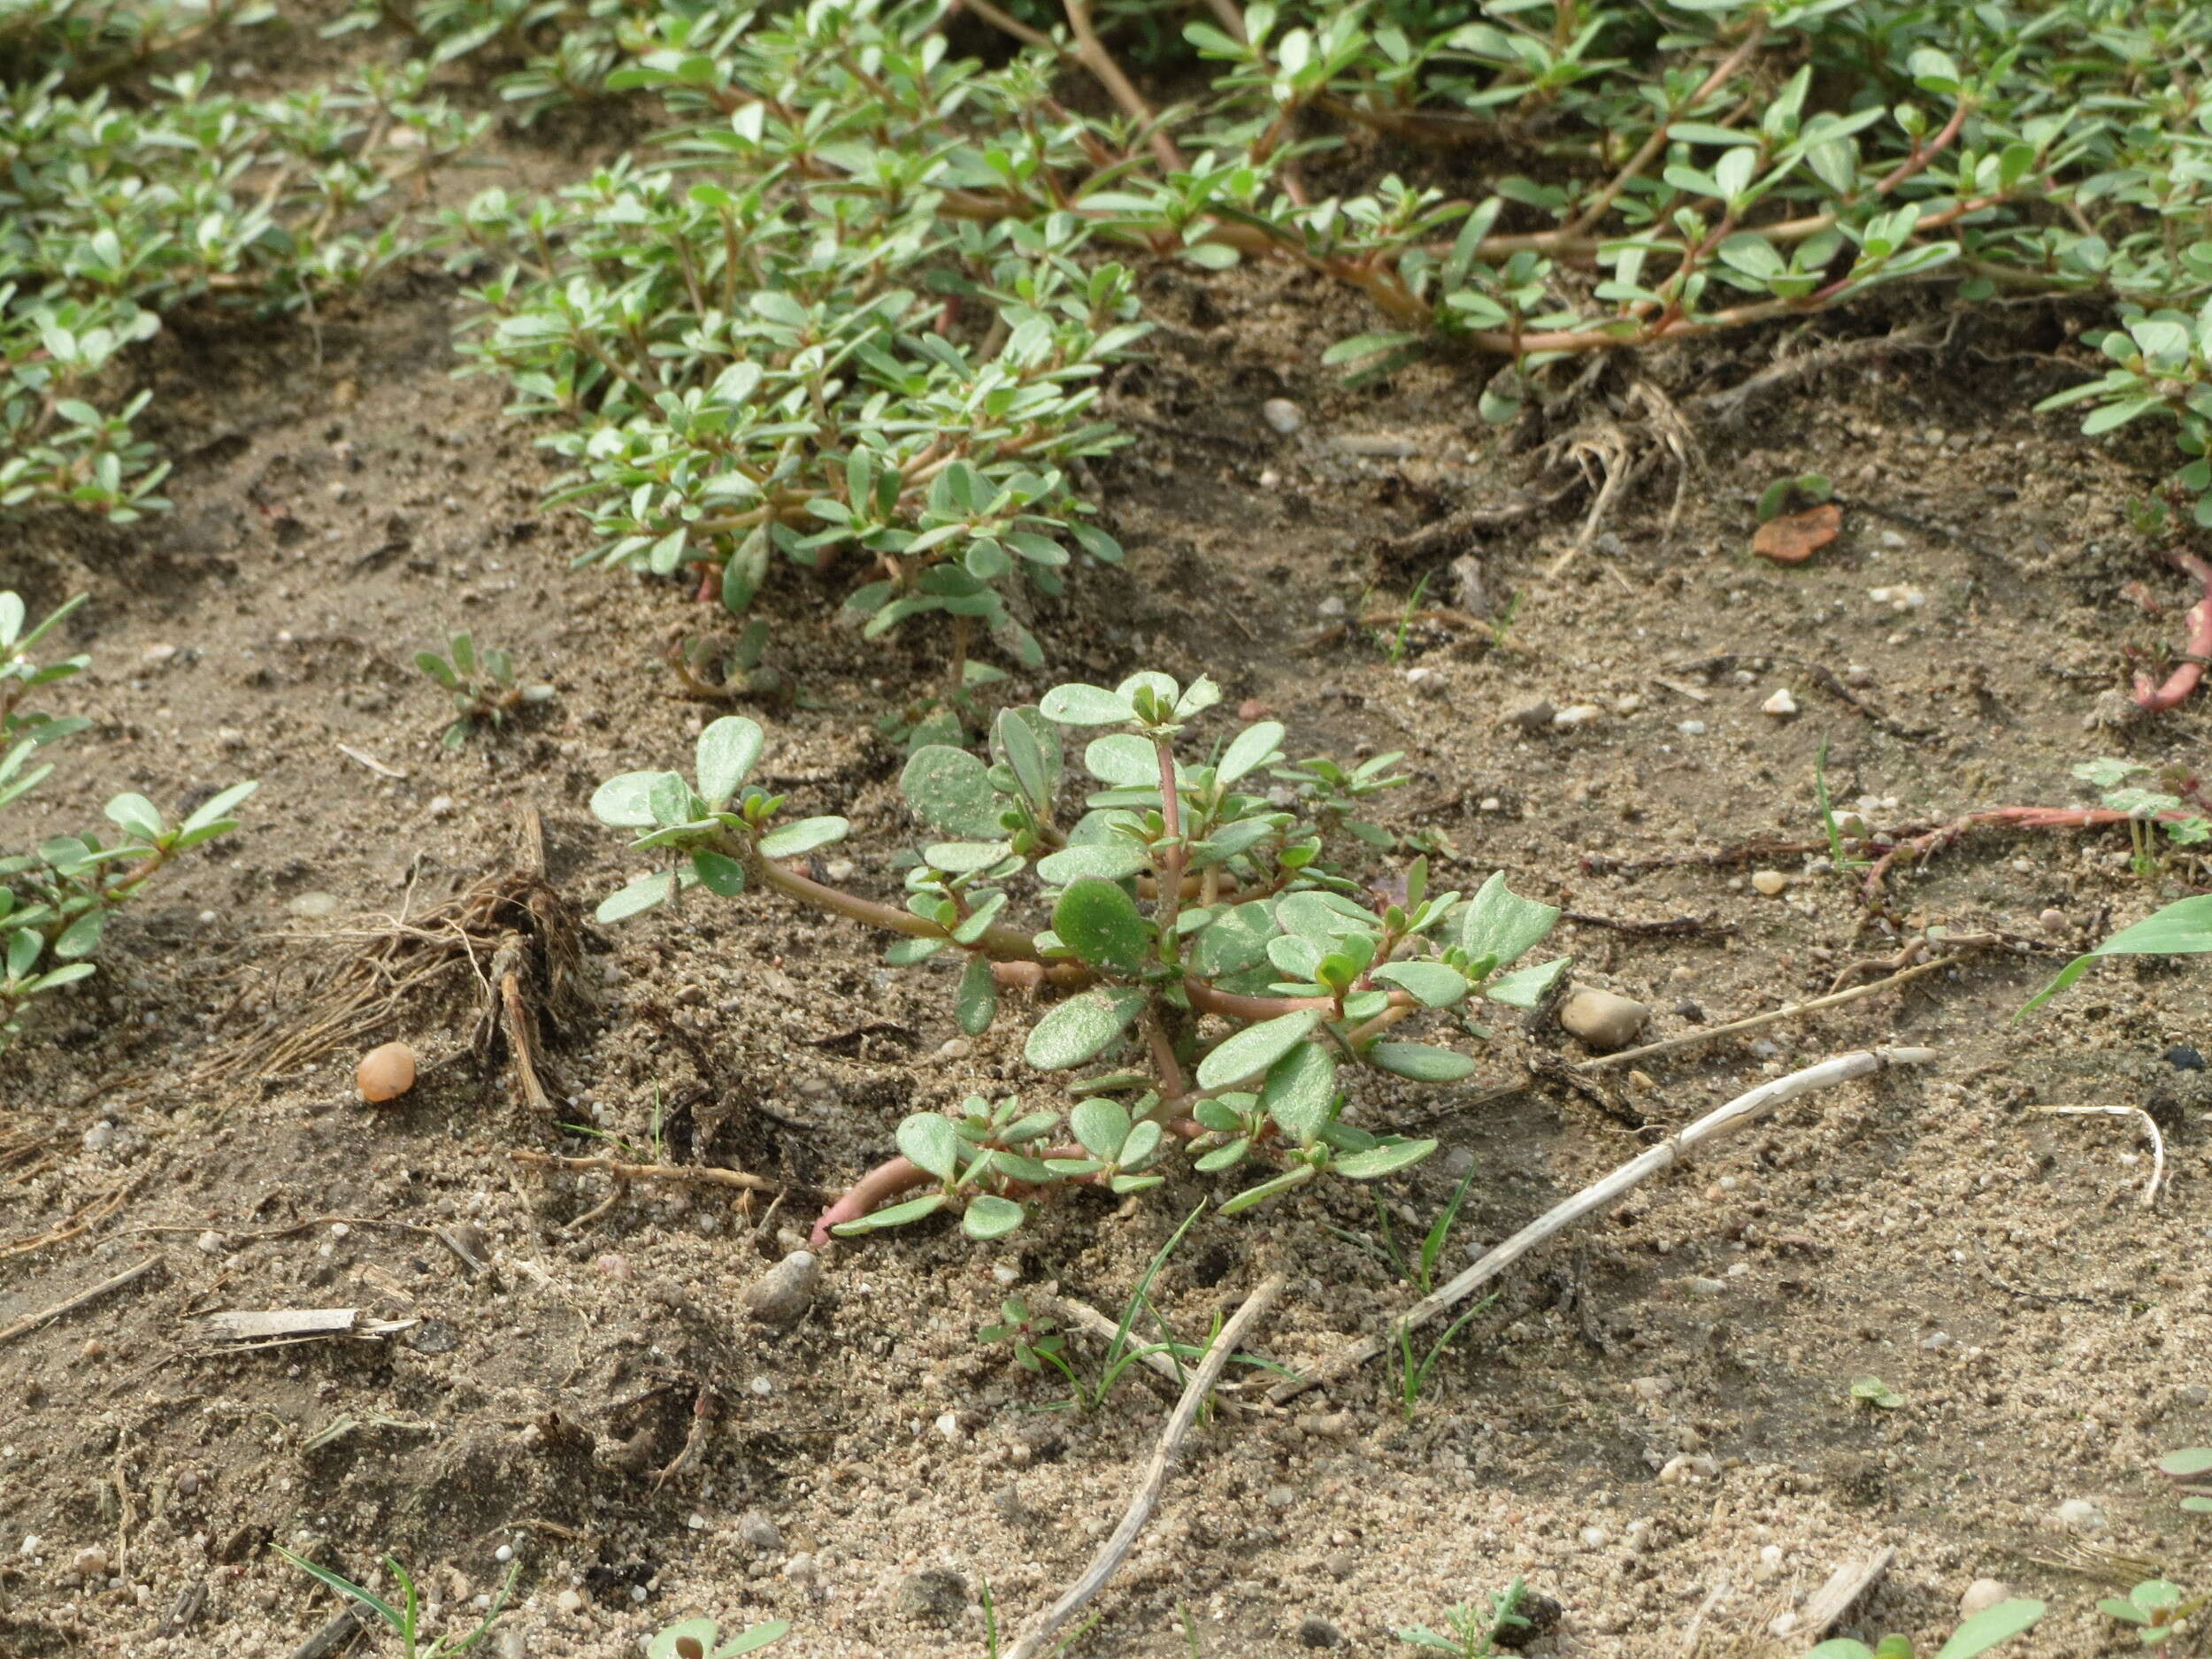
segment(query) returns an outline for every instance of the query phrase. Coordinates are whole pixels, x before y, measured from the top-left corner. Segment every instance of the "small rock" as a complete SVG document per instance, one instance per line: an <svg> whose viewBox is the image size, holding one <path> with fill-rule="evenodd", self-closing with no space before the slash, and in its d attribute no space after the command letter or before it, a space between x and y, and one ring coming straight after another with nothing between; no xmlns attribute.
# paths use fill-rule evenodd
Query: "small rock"
<svg viewBox="0 0 2212 1659"><path fill-rule="evenodd" d="M1869 595L1875 603L1888 605L1894 611L1901 612L1920 608L1925 604L1925 595L1921 589L1906 585L1870 588Z"/></svg>
<svg viewBox="0 0 2212 1659"><path fill-rule="evenodd" d="M1594 1550L1605 1548L1610 1541L1610 1535L1605 1528L1594 1525L1581 1528L1578 1536L1584 1548Z"/></svg>
<svg viewBox="0 0 2212 1659"><path fill-rule="evenodd" d="M383 1103L403 1096L415 1087L419 1069L411 1048L403 1041L384 1043L364 1056L357 1066L357 1084L363 1101L372 1103Z"/></svg>
<svg viewBox="0 0 2212 1659"><path fill-rule="evenodd" d="M1300 431L1304 422L1303 411L1296 403L1286 398L1271 398L1263 403L1261 411L1265 423L1279 435L1287 436Z"/></svg>
<svg viewBox="0 0 2212 1659"><path fill-rule="evenodd" d="M1707 734L1709 728L1706 721L1696 719L1686 719L1678 723L1677 730L1682 734L1687 736L1701 736Z"/></svg>
<svg viewBox="0 0 2212 1659"><path fill-rule="evenodd" d="M1502 723L1514 726L1531 733L1551 728L1557 710L1548 700L1540 699L1509 710L1504 715Z"/></svg>
<svg viewBox="0 0 2212 1659"><path fill-rule="evenodd" d="M456 804L453 796L442 794L431 798L427 804L427 811L433 818L442 818L453 814Z"/></svg>
<svg viewBox="0 0 2212 1659"><path fill-rule="evenodd" d="M1656 1478L1660 1483L1673 1484L1691 1480L1713 1479L1718 1472L1717 1462L1710 1455L1702 1454L1683 1454L1669 1459L1661 1468Z"/></svg>
<svg viewBox="0 0 2212 1659"><path fill-rule="evenodd" d="M764 1552L773 1552L781 1549L783 1541L780 1528L772 1517L758 1509L749 1509L740 1518L737 1530L741 1540L749 1548Z"/></svg>
<svg viewBox="0 0 2212 1659"><path fill-rule="evenodd" d="M1449 568L1458 607L1471 615L1486 618L1489 613L1483 565L1479 556L1470 552L1453 561Z"/></svg>
<svg viewBox="0 0 2212 1659"><path fill-rule="evenodd" d="M1325 619L1335 619L1343 618L1348 614L1348 607L1347 603L1341 596L1331 595L1322 600L1317 607L1317 615Z"/></svg>
<svg viewBox="0 0 2212 1659"><path fill-rule="evenodd" d="M1344 1639L1340 1629L1331 1621L1314 1616L1309 1616L1302 1620L1297 1629L1297 1639L1303 1647L1319 1649L1330 1649L1340 1647Z"/></svg>
<svg viewBox="0 0 2212 1659"><path fill-rule="evenodd" d="M286 902L286 910L292 915L305 919L318 919L333 915L340 909L342 902L336 895L321 891L309 891L298 894Z"/></svg>
<svg viewBox="0 0 2212 1659"><path fill-rule="evenodd" d="M229 750L243 749L248 742L247 733L236 727L222 726L217 729L217 737L219 746Z"/></svg>
<svg viewBox="0 0 2212 1659"><path fill-rule="evenodd" d="M1578 703L1561 710L1552 717L1551 725L1555 730L1572 730L1601 719L1604 711L1599 705L1593 703Z"/></svg>
<svg viewBox="0 0 2212 1659"><path fill-rule="evenodd" d="M2069 929L2069 919L2063 912L2055 908L2047 908L2041 911L2038 920L2047 933L2063 934Z"/></svg>
<svg viewBox="0 0 2212 1659"><path fill-rule="evenodd" d="M1799 706L1787 687L1778 689L1761 704L1761 712L1780 720L1793 718L1800 712Z"/></svg>
<svg viewBox="0 0 2212 1659"><path fill-rule="evenodd" d="M2003 1580L1985 1577L1974 1579L1962 1594L1958 1605L1959 1617L1963 1620L2012 1598L2012 1588Z"/></svg>
<svg viewBox="0 0 2212 1659"><path fill-rule="evenodd" d="M1558 1017L1561 1027L1601 1054L1624 1048L1635 1041L1649 1019L1651 1009L1639 1002L1596 988L1585 987L1575 988L1561 1005Z"/></svg>
<svg viewBox="0 0 2212 1659"><path fill-rule="evenodd" d="M1469 1148L1461 1147L1453 1148L1445 1154L1440 1165L1443 1174L1455 1179L1464 1176L1476 1164L1475 1154Z"/></svg>
<svg viewBox="0 0 2212 1659"><path fill-rule="evenodd" d="M934 1420L934 1428L941 1438L949 1443L957 1444L964 1439L964 1432L957 1412L949 1410L939 1415Z"/></svg>
<svg viewBox="0 0 2212 1659"><path fill-rule="evenodd" d="M1296 1424L1302 1432L1318 1438L1332 1440L1348 1440L1356 1430L1358 1423L1356 1414L1348 1410L1302 1415Z"/></svg>
<svg viewBox="0 0 2212 1659"><path fill-rule="evenodd" d="M103 1120L94 1124L82 1133L81 1143L85 1150L91 1152L103 1151L111 1144L115 1137L115 1128L111 1123Z"/></svg>
<svg viewBox="0 0 2212 1659"><path fill-rule="evenodd" d="M2095 1503L2083 1498L2072 1498L2061 1502L2054 1512L2054 1517L2062 1527L2073 1532L2087 1533L2101 1532L2107 1529L2108 1523L2101 1510Z"/></svg>
<svg viewBox="0 0 2212 1659"><path fill-rule="evenodd" d="M746 1288L740 1298L748 1315L757 1322L785 1328L797 1322L810 1307L819 1280L820 1265L818 1257L808 1250L790 1253Z"/></svg>
<svg viewBox="0 0 2212 1659"><path fill-rule="evenodd" d="M1788 877L1782 872L1771 870L1758 870L1750 876L1750 882L1755 890L1765 896L1777 897L1786 892L1790 885Z"/></svg>
<svg viewBox="0 0 2212 1659"><path fill-rule="evenodd" d="M1406 672L1405 678L1409 687L1418 694L1432 698L1446 695L1449 689L1448 682L1438 670L1425 666L1417 666Z"/></svg>
<svg viewBox="0 0 2212 1659"><path fill-rule="evenodd" d="M2164 1050L2163 1058L2169 1065L2178 1071L2202 1071L2206 1070L2206 1062L2198 1048L2184 1044L2176 1044Z"/></svg>
<svg viewBox="0 0 2212 1659"><path fill-rule="evenodd" d="M634 1271L628 1259L621 1254L610 1252L601 1254L594 1258L593 1267L603 1276L619 1282L626 1282L634 1279Z"/></svg>
<svg viewBox="0 0 2212 1659"><path fill-rule="evenodd" d="M787 1580L796 1583L810 1582L817 1575L818 1568L814 1556L807 1553L796 1553L787 1558L780 1570L781 1576Z"/></svg>
<svg viewBox="0 0 2212 1659"><path fill-rule="evenodd" d="M157 643L148 646L142 653L141 661L143 665L151 668L165 666L178 656L180 648L172 643Z"/></svg>
<svg viewBox="0 0 2212 1659"><path fill-rule="evenodd" d="M1724 1294L1728 1287L1724 1280L1705 1276L1692 1276L1684 1281L1686 1292L1693 1296L1709 1298Z"/></svg>
<svg viewBox="0 0 2212 1659"><path fill-rule="evenodd" d="M825 877L833 884L841 884L851 879L856 872L856 866L853 861L848 858L838 858L828 861L824 867Z"/></svg>
<svg viewBox="0 0 2212 1659"><path fill-rule="evenodd" d="M953 1038L942 1044L938 1051L939 1057L949 1060L964 1060L969 1057L972 1052L972 1044L966 1038Z"/></svg>
<svg viewBox="0 0 2212 1659"><path fill-rule="evenodd" d="M904 1617L941 1624L949 1624L965 1608L969 1592L965 1579L956 1573L941 1569L931 1569L912 1575L902 1586L895 1601L896 1611Z"/></svg>
<svg viewBox="0 0 2212 1659"><path fill-rule="evenodd" d="M579 1591L572 1587L562 1590L555 1599L557 1608L563 1613L572 1616L580 1612L585 1605L585 1598Z"/></svg>
<svg viewBox="0 0 2212 1659"><path fill-rule="evenodd" d="M196 1240L196 1246L201 1252L211 1256L220 1256L227 1248L227 1240L224 1233L212 1230L207 1230L199 1234Z"/></svg>
<svg viewBox="0 0 2212 1659"><path fill-rule="evenodd" d="M1280 1510L1292 1507L1297 1498L1295 1489L1287 1486L1277 1486L1268 1488L1263 1494L1263 1502L1269 1508Z"/></svg>
<svg viewBox="0 0 2212 1659"><path fill-rule="evenodd" d="M82 1577L105 1576L110 1563L110 1556L105 1548L98 1546L89 1546L77 1550L72 1559L71 1570Z"/></svg>
<svg viewBox="0 0 2212 1659"><path fill-rule="evenodd" d="M1672 1391L1674 1385L1671 1379L1661 1375L1652 1374L1632 1379L1630 1386L1640 1397L1647 1401L1656 1402Z"/></svg>

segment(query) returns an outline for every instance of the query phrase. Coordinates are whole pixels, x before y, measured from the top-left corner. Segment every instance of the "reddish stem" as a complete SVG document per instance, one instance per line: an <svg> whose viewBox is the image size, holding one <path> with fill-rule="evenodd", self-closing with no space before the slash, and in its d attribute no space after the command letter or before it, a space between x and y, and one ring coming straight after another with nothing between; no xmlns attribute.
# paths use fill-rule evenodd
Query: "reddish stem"
<svg viewBox="0 0 2212 1659"><path fill-rule="evenodd" d="M2067 829L2111 826L2129 822L2133 815L2127 811L2109 807L2059 808L2032 806L2008 806L1971 812L1930 833L1897 842L1870 866L1863 879L1863 893L1870 902L1879 895L1887 870L1901 856L1923 856L1943 849L1975 826L1994 824L2025 829ZM2185 821L2197 815L2184 809L2151 814L2152 821Z"/></svg>
<svg viewBox="0 0 2212 1659"><path fill-rule="evenodd" d="M2205 594L2186 613L2187 633L2184 646L2185 659L2175 668L2162 685L2155 684L2148 674L2139 672L2134 679L2133 698L2137 705L2147 712L2162 712L2177 707L2189 697L2202 679L2208 658L2212 658L2212 563L2189 552L2176 550L2171 556L2174 564L2199 582Z"/></svg>

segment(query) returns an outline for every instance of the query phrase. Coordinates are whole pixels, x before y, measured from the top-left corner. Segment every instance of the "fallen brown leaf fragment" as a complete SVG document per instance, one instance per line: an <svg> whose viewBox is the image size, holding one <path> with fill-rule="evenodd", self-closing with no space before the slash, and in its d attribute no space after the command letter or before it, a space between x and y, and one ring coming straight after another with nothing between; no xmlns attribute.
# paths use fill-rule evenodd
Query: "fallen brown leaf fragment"
<svg viewBox="0 0 2212 1659"><path fill-rule="evenodd" d="M1752 539L1752 552L1776 564L1796 565L1805 562L1817 549L1836 539L1840 532L1843 513L1839 503L1831 502L1801 513L1778 516L1761 525Z"/></svg>

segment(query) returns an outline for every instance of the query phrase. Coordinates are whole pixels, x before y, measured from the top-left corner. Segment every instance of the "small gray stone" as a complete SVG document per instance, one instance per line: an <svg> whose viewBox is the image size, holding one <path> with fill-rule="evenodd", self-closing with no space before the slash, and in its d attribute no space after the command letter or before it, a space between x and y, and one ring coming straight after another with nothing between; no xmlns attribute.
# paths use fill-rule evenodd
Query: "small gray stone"
<svg viewBox="0 0 2212 1659"><path fill-rule="evenodd" d="M969 1586L962 1576L946 1570L931 1568L910 1576L901 1587L895 1601L896 1611L903 1617L943 1625L950 1624L966 1607Z"/></svg>
<svg viewBox="0 0 2212 1659"><path fill-rule="evenodd" d="M1650 1008L1639 1002L1594 987L1576 987L1561 1005L1558 1017L1561 1027L1601 1054L1627 1048L1641 1033L1650 1017Z"/></svg>
<svg viewBox="0 0 2212 1659"><path fill-rule="evenodd" d="M749 1509L741 1517L737 1529L741 1540L749 1548L764 1552L774 1552L781 1549L783 1541L780 1528L772 1517L759 1509Z"/></svg>
<svg viewBox="0 0 2212 1659"><path fill-rule="evenodd" d="M1540 699L1508 711L1503 718L1503 723L1517 726L1525 731L1532 733L1550 729L1557 711L1548 700Z"/></svg>
<svg viewBox="0 0 2212 1659"><path fill-rule="evenodd" d="M746 1288L740 1297L749 1317L758 1323L787 1328L803 1317L810 1304L818 1284L820 1270L819 1258L806 1249L792 1252Z"/></svg>
<svg viewBox="0 0 2212 1659"><path fill-rule="evenodd" d="M2013 1592L2005 1581L1991 1578L1978 1578L1970 1583L1961 1597L1958 1606L1960 1618L1965 1619L2010 1599Z"/></svg>
<svg viewBox="0 0 2212 1659"><path fill-rule="evenodd" d="M1572 730L1586 725L1593 724L1603 718L1604 711L1598 704L1585 703L1572 705L1559 710L1552 717L1551 725L1556 730Z"/></svg>
<svg viewBox="0 0 2212 1659"><path fill-rule="evenodd" d="M1490 611L1486 586L1484 567L1479 556L1470 552L1453 561L1449 569L1459 609L1477 617L1486 617Z"/></svg>
<svg viewBox="0 0 2212 1659"><path fill-rule="evenodd" d="M292 915L305 919L319 919L335 914L342 902L334 894L320 891L307 891L296 895L287 902L285 909Z"/></svg>
<svg viewBox="0 0 2212 1659"><path fill-rule="evenodd" d="M1272 398L1265 401L1262 406L1262 415L1267 425L1279 435L1288 436L1301 430L1304 420L1303 412L1297 403L1286 398Z"/></svg>
<svg viewBox="0 0 2212 1659"><path fill-rule="evenodd" d="M1310 1648L1331 1649L1342 1647L1344 1639L1340 1629L1331 1621L1314 1616L1309 1616L1301 1621L1297 1630L1297 1637L1302 1645Z"/></svg>

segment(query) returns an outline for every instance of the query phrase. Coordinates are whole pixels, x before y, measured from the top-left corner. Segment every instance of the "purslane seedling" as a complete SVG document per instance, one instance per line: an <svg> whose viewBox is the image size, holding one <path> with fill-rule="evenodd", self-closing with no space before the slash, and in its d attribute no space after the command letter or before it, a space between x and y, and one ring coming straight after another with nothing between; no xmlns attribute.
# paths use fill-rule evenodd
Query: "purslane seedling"
<svg viewBox="0 0 2212 1659"><path fill-rule="evenodd" d="M32 999L90 976L110 912L132 898L172 859L236 827L229 813L258 787L247 781L217 793L173 826L142 795L127 792L108 801L104 814L121 833L110 841L92 833L52 837L27 854L0 854L0 1052L21 1032L21 1013ZM84 730L90 723L79 717L57 718L30 705L30 693L81 672L90 659L81 655L40 663L34 650L82 600L73 600L27 629L27 609L17 593L0 590L0 812L27 795L55 771L46 748Z"/></svg>
<svg viewBox="0 0 2212 1659"><path fill-rule="evenodd" d="M447 656L426 650L416 654L416 664L449 694L456 714L441 736L442 747L458 751L479 727L495 730L526 708L549 701L556 695L554 687L545 684L518 685L510 653L497 648L477 649L470 633L464 631L450 635Z"/></svg>
<svg viewBox="0 0 2212 1659"><path fill-rule="evenodd" d="M2043 1601L2020 1597L1982 1610L1962 1622L1934 1654L1932 1659L1975 1659L2032 1630L2048 1610ZM1891 1633L1872 1647L1854 1639L1840 1638L1824 1641L1809 1651L1805 1659L1915 1659L1916 1650L1908 1636Z"/></svg>
<svg viewBox="0 0 2212 1659"><path fill-rule="evenodd" d="M826 885L795 863L848 835L839 816L778 822L784 799L748 782L766 737L742 716L716 720L698 739L695 779L668 772L625 773L599 787L591 809L658 865L603 902L598 916L612 923L698 889L729 896L762 888L895 935L887 960L911 967L941 956L959 965L953 1011L969 1033L988 1030L1009 992L1038 998L1023 1055L1040 1071L1106 1069L1069 1085L1066 1110L973 1098L955 1116L917 1112L898 1125L899 1156L866 1175L824 1213L817 1235L863 1233L951 1210L973 1238L996 1238L1019 1225L1037 1193L1075 1183L1127 1194L1159 1185L1171 1151L1206 1175L1256 1165L1261 1177L1220 1206L1232 1214L1328 1175L1376 1180L1427 1157L1436 1142L1366 1129L1345 1115L1361 1078L1451 1083L1474 1070L1474 1058L1448 1041L1409 1041L1403 1027L1425 1020L1442 1037L1465 1033L1476 1002L1533 1007L1567 966L1563 958L1516 967L1559 918L1556 908L1510 894L1498 873L1472 895L1432 892L1425 859L1407 870L1402 902L1383 902L1332 865L1318 826L1255 791L1257 779L1285 774L1280 724L1265 720L1205 742L1197 729L1220 690L1145 672L1112 687L1065 684L995 722L990 761L944 744L915 751L901 779L910 807L940 837L917 850L899 906ZM1076 816L1063 810L1063 732L1090 733L1080 763L1093 781Z"/></svg>

